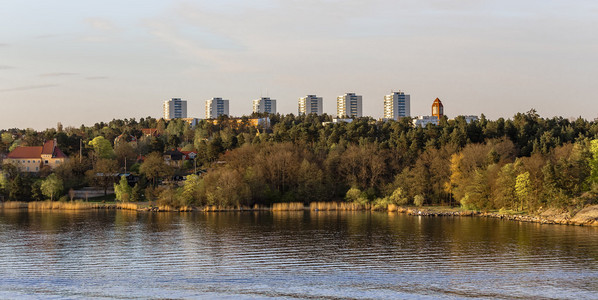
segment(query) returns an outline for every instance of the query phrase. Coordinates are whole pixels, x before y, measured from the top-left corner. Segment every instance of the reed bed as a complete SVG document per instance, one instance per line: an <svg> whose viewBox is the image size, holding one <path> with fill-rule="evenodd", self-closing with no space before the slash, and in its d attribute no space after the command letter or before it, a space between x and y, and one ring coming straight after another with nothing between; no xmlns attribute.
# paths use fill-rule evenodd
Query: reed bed
<svg viewBox="0 0 598 300"><path fill-rule="evenodd" d="M193 211L193 207L189 206L183 206L179 208L178 211L181 212L189 212Z"/></svg>
<svg viewBox="0 0 598 300"><path fill-rule="evenodd" d="M290 202L286 203L274 203L272 207L272 211L299 211L304 210L304 204L300 202Z"/></svg>
<svg viewBox="0 0 598 300"><path fill-rule="evenodd" d="M398 211L399 207L395 204L388 204L387 210L390 212L394 212Z"/></svg>
<svg viewBox="0 0 598 300"><path fill-rule="evenodd" d="M178 209L174 207L167 205L161 205L159 206L158 207L158 211L161 212L169 212L178 211Z"/></svg>
<svg viewBox="0 0 598 300"><path fill-rule="evenodd" d="M0 203L0 208L5 209L23 209L28 208L28 204L26 202L10 201L8 202L6 202Z"/></svg>
<svg viewBox="0 0 598 300"><path fill-rule="evenodd" d="M233 207L227 207L216 205L207 205L201 210L207 212L228 211L235 210L237 210Z"/></svg>
<svg viewBox="0 0 598 300"><path fill-rule="evenodd" d="M127 210L139 210L140 207L139 206L137 203L117 203L116 205L116 209Z"/></svg>
<svg viewBox="0 0 598 300"><path fill-rule="evenodd" d="M315 210L322 211L353 211L366 210L370 208L369 205L363 205L358 203L348 202L311 202L310 205L310 210L315 211Z"/></svg>
<svg viewBox="0 0 598 300"><path fill-rule="evenodd" d="M40 201L36 202L29 202L27 206L28 210L84 210L95 209L100 208L100 205L83 202L79 201L71 202L47 201Z"/></svg>

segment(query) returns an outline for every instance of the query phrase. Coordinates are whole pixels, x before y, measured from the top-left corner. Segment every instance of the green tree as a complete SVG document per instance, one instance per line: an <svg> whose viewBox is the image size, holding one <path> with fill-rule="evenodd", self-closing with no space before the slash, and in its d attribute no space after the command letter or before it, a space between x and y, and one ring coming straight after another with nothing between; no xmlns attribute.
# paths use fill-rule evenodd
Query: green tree
<svg viewBox="0 0 598 300"><path fill-rule="evenodd" d="M106 159L113 158L114 156L114 151L113 151L111 143L102 136L98 136L93 139L93 140L89 142L89 145L93 148L96 159L102 159L100 158Z"/></svg>
<svg viewBox="0 0 598 300"><path fill-rule="evenodd" d="M132 189L129 185L126 176L122 175L118 184L114 184L114 188L116 200L118 200L124 202L129 202L131 199Z"/></svg>
<svg viewBox="0 0 598 300"><path fill-rule="evenodd" d="M528 204L531 189L530 172L525 172L520 174L516 178L515 189L515 193L519 202L522 211L524 209L524 205Z"/></svg>
<svg viewBox="0 0 598 300"><path fill-rule="evenodd" d="M405 196L402 188L398 187L393 192L388 198L389 198L390 203L403 206L408 204L409 203L409 199Z"/></svg>
<svg viewBox="0 0 598 300"><path fill-rule="evenodd" d="M517 208L517 197L515 191L516 175L514 165L511 163L507 163L501 168L499 173L495 181L495 189L493 190L493 194L494 206L499 209L506 208Z"/></svg>
<svg viewBox="0 0 598 300"><path fill-rule="evenodd" d="M598 184L598 139L596 139L591 141L589 147L590 155L592 155L588 158L588 162L590 169L590 174L587 179L590 186Z"/></svg>
<svg viewBox="0 0 598 300"><path fill-rule="evenodd" d="M88 180L92 185L103 188L104 191L104 195L107 195L107 190L115 181L116 175L118 171L118 165L116 160L103 158L97 161L92 169L86 172Z"/></svg>
<svg viewBox="0 0 598 300"><path fill-rule="evenodd" d="M41 190L43 195L50 198L53 202L55 196L56 197L59 196L63 190L63 181L54 174L50 174L47 178L43 180L41 186Z"/></svg>
<svg viewBox="0 0 598 300"><path fill-rule="evenodd" d="M130 201L133 202L138 202L142 200L143 196L143 191L141 187L137 182L133 188L132 187Z"/></svg>
<svg viewBox="0 0 598 300"><path fill-rule="evenodd" d="M146 156L144 161L140 167L139 172L152 182L153 186L157 186L158 180L165 177L173 174L173 170L170 166L166 164L161 154L157 152L153 152Z"/></svg>
<svg viewBox="0 0 598 300"><path fill-rule="evenodd" d="M181 200L183 205L187 205L196 204L201 200L201 188L202 182L201 178L197 175L188 175L182 188Z"/></svg>
<svg viewBox="0 0 598 300"><path fill-rule="evenodd" d="M124 142L120 142L115 145L114 149L114 153L117 160L120 166L131 168L131 162L135 159L137 155L134 148L130 143Z"/></svg>

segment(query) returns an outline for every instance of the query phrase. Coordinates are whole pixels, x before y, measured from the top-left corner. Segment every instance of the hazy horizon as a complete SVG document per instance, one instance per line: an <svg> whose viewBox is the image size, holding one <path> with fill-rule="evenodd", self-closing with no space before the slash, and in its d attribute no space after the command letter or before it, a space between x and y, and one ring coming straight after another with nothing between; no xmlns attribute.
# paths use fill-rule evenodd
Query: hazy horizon
<svg viewBox="0 0 598 300"><path fill-rule="evenodd" d="M312 93L324 98L324 112L335 116L336 97L350 91L363 95L363 114L379 119L383 113L383 96L395 89L411 95L411 116L428 115L434 98L441 98L448 116L485 114L489 119L510 118L517 112L526 112L533 108L542 116L581 117L592 120L598 116L592 88L598 63L598 3L590 1L458 1L402 1L376 0L365 2L352 0L296 1L257 0L250 3L236 0L196 2L180 1L76 1L46 2L26 0L5 2L0 17L5 23L0 29L0 128L50 128L60 122L65 126L91 125L97 122L126 118L162 117L162 102L175 97L188 100L188 117L205 118L205 100L214 97L229 99L231 116L251 114L251 100L267 95L276 100L279 114L297 113L298 98Z"/></svg>

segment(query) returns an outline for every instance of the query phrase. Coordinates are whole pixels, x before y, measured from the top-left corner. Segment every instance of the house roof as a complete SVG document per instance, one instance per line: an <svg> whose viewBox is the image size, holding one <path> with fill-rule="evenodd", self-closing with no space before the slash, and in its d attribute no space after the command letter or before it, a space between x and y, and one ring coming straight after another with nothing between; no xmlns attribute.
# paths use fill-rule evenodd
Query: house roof
<svg viewBox="0 0 598 300"><path fill-rule="evenodd" d="M16 159L24 159L28 158L33 159L39 159L43 155L50 155L54 158L66 158L66 155L56 146L56 142L54 140L50 140L45 142L43 146L33 146L17 147L7 155L7 158Z"/></svg>
<svg viewBox="0 0 598 300"><path fill-rule="evenodd" d="M55 147L55 144L53 140L51 141L46 141L43 146L42 150L41 155L52 155L54 151Z"/></svg>
<svg viewBox="0 0 598 300"><path fill-rule="evenodd" d="M66 158L66 156L57 146L54 150L52 157L55 158Z"/></svg>
<svg viewBox="0 0 598 300"><path fill-rule="evenodd" d="M28 147L18 147L16 148L7 155L7 158L12 159L18 159L33 158L37 159L41 158L42 151L43 147L41 146L30 146Z"/></svg>
<svg viewBox="0 0 598 300"><path fill-rule="evenodd" d="M143 128L145 129L141 129L142 133L145 135L157 135L157 128Z"/></svg>

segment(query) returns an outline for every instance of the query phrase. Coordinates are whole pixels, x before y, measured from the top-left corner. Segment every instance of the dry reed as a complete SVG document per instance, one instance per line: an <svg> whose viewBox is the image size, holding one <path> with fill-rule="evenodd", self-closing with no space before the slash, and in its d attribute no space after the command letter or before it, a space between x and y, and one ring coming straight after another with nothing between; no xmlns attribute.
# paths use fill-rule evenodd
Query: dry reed
<svg viewBox="0 0 598 300"><path fill-rule="evenodd" d="M369 209L369 205L364 206L358 203L348 202L311 202L310 205L310 210L327 211L336 211L334 210L343 211L353 211L364 210Z"/></svg>
<svg viewBox="0 0 598 300"><path fill-rule="evenodd" d="M28 210L83 210L96 209L100 207L99 205L79 201L71 202L46 201L45 201L41 201L37 202L28 202Z"/></svg>
<svg viewBox="0 0 598 300"><path fill-rule="evenodd" d="M10 202L6 202L0 203L0 208L5 209L23 209L28 207L27 203L23 202L13 201L8 201Z"/></svg>
<svg viewBox="0 0 598 300"><path fill-rule="evenodd" d="M117 209L126 210L139 210L139 205L136 203L117 203L116 206Z"/></svg>
<svg viewBox="0 0 598 300"><path fill-rule="evenodd" d="M272 207L272 211L297 211L304 210L304 206L303 203L299 202L290 202L288 203L274 203Z"/></svg>

